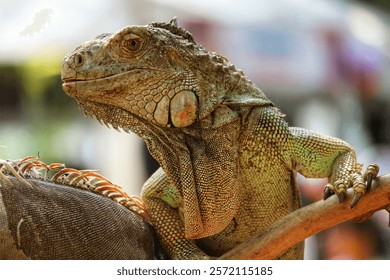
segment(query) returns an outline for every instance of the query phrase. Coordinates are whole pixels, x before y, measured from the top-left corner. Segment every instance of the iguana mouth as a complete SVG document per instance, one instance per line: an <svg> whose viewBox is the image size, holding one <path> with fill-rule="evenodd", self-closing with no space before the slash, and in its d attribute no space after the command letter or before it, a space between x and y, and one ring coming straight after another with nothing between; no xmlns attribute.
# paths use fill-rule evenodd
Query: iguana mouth
<svg viewBox="0 0 390 280"><path fill-rule="evenodd" d="M121 81L127 78L121 78L124 76L130 75L130 73L140 69L133 69L121 73L109 75L102 77L95 78L91 77L91 78L86 77L84 78L66 77L61 77L63 82L62 87L65 92L72 97L75 97L83 91L87 90L100 91L106 90L113 87L112 84L121 84L120 82L115 83L115 80Z"/></svg>
<svg viewBox="0 0 390 280"><path fill-rule="evenodd" d="M87 78L89 77L83 78L65 77L61 77L61 79L63 82L63 84L79 83L86 82L97 81L101 81L105 80L118 76L124 75L136 69L132 69L121 73L115 74L113 74L96 78Z"/></svg>
<svg viewBox="0 0 390 280"><path fill-rule="evenodd" d="M61 80L65 83L70 83L74 82L85 81L81 79L67 78L61 78Z"/></svg>
<svg viewBox="0 0 390 280"><path fill-rule="evenodd" d="M152 68L148 68L144 67L146 68L136 68L130 69L120 73L115 73L106 75L106 76L101 75L103 76L95 75L98 77L90 77L92 78L86 77L78 77L68 76L70 77L65 76L61 76L61 79L63 82L62 86L74 86L77 84L88 84L92 82L95 83L104 84L107 80L107 84L111 83L113 78L114 79L121 79L121 77L136 73L136 72L149 71L155 71L159 69Z"/></svg>

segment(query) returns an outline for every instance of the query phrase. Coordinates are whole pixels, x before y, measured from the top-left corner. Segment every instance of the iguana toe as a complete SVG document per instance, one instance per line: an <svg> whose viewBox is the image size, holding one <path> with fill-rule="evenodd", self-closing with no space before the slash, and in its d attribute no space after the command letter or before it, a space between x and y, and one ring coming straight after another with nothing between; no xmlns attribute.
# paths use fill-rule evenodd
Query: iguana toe
<svg viewBox="0 0 390 280"><path fill-rule="evenodd" d="M340 203L344 201L346 197L346 193L348 188L352 187L354 192L354 196L350 205L350 208L354 208L364 194L366 192L370 191L373 179L377 177L379 170L379 166L376 164L370 164L367 169L363 176L359 173L352 174L349 180L341 179L337 180L332 184L326 184L324 191L324 200L333 195L333 194L337 194Z"/></svg>
<svg viewBox="0 0 390 280"><path fill-rule="evenodd" d="M370 191L372 182L373 179L376 178L379 172L379 166L376 164L370 164L367 169L363 176L366 181L366 186L367 184L366 191Z"/></svg>
<svg viewBox="0 0 390 280"><path fill-rule="evenodd" d="M338 180L333 184L327 184L324 190L324 200L333 195L333 194L337 194L338 198L340 203L344 201L346 197L347 186L344 182L343 180Z"/></svg>
<svg viewBox="0 0 390 280"><path fill-rule="evenodd" d="M350 208L353 208L358 202L365 192L369 192L371 188L372 182L373 179L376 178L379 172L379 166L376 164L370 164L367 168L367 169L363 176L357 173L352 176L353 188L355 194L353 199L350 205Z"/></svg>
<svg viewBox="0 0 390 280"><path fill-rule="evenodd" d="M335 193L333 189L333 185L329 184L328 184L325 186L323 199L325 200L331 196Z"/></svg>
<svg viewBox="0 0 390 280"><path fill-rule="evenodd" d="M357 173L356 173L352 175L352 180L354 195L353 199L350 205L350 208L353 208L358 202L363 195L367 190L367 186L361 174Z"/></svg>

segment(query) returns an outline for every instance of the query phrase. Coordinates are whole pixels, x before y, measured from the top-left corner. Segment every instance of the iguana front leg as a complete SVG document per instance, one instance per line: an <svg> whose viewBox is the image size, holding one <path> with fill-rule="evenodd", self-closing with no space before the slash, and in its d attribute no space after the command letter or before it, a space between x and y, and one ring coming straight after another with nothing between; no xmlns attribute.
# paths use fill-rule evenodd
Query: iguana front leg
<svg viewBox="0 0 390 280"><path fill-rule="evenodd" d="M172 259L210 259L211 257L206 254L196 245L195 240L190 240L185 237L184 225L183 220L180 216L180 212L181 200L176 191L167 178L163 170L160 167L145 183L141 193L147 207L147 211L151 217L151 221L155 230L164 249Z"/></svg>
<svg viewBox="0 0 390 280"><path fill-rule="evenodd" d="M357 163L356 154L352 147L345 142L339 139L324 135L301 128L291 127L290 130L293 137L295 159L297 171L307 177L315 178L328 177L329 181L324 190L324 200L335 193L339 198L340 202L344 201L347 189L353 187L355 195L350 208L354 207L364 193L370 189L372 179L378 175L379 167L375 164L370 164L363 177L361 173L362 164Z"/></svg>

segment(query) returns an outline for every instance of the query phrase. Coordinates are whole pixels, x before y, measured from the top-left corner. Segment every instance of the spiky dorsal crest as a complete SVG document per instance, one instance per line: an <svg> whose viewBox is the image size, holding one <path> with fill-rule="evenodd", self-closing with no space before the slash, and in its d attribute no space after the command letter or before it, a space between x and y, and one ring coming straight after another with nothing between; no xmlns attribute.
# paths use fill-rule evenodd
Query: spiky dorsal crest
<svg viewBox="0 0 390 280"><path fill-rule="evenodd" d="M149 24L150 26L160 28L167 30L173 34L181 37L184 39L185 39L192 43L196 44L192 34L183 28L179 26L178 26L176 17L174 17L169 23L163 22L156 22Z"/></svg>

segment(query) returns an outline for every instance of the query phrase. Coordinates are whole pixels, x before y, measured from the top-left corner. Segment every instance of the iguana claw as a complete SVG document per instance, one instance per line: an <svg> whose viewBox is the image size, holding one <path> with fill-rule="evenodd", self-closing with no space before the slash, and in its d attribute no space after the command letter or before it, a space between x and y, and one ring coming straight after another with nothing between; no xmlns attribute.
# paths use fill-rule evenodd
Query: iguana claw
<svg viewBox="0 0 390 280"><path fill-rule="evenodd" d="M366 184L366 191L369 192L371 188L372 182L372 181L374 177L372 173L370 173L367 175Z"/></svg>
<svg viewBox="0 0 390 280"><path fill-rule="evenodd" d="M324 197L323 195L324 200L325 200L334 194L333 187L331 184L327 184L325 187L324 192Z"/></svg>
<svg viewBox="0 0 390 280"><path fill-rule="evenodd" d="M350 205L350 208L353 208L358 202L364 193L370 191L372 184L372 180L377 177L377 176L379 172L379 166L376 164L370 164L367 168L366 172L364 173L363 177L359 174L354 174L352 177L353 183L353 187L355 194L355 195Z"/></svg>
<svg viewBox="0 0 390 280"><path fill-rule="evenodd" d="M356 205L363 195L366 192L370 191L372 184L373 179L376 178L379 171L379 166L376 164L370 164L367 169L363 176L359 173L352 174L350 181L347 186L343 180L338 180L332 184L326 184L324 191L324 199L326 199L332 195L337 194L340 203L344 201L346 197L346 189L352 186L355 194L349 207L352 208Z"/></svg>
<svg viewBox="0 0 390 280"><path fill-rule="evenodd" d="M362 194L360 191L358 194L357 192L354 196L352 201L350 205L350 208L353 208L357 203L360 199L362 195Z"/></svg>
<svg viewBox="0 0 390 280"><path fill-rule="evenodd" d="M342 181L338 180L332 185L333 184L328 184L325 186L324 193L324 200L334 194L337 194L339 201L339 203L341 203L345 200L346 196L346 192L347 188L345 184Z"/></svg>
<svg viewBox="0 0 390 280"><path fill-rule="evenodd" d="M346 192L342 192L338 194L339 203L341 203L345 200L346 196Z"/></svg>
<svg viewBox="0 0 390 280"><path fill-rule="evenodd" d="M352 201L350 205L350 208L353 208L358 202L362 196L366 191L367 190L367 186L364 179L363 178L360 173L356 173L352 175L353 188L354 192L354 196Z"/></svg>
<svg viewBox="0 0 390 280"><path fill-rule="evenodd" d="M366 186L367 184L366 190L367 192L370 191L372 183L372 181L378 174L379 170L379 166L376 164L370 164L367 169L365 173L364 174L364 180L366 180Z"/></svg>

